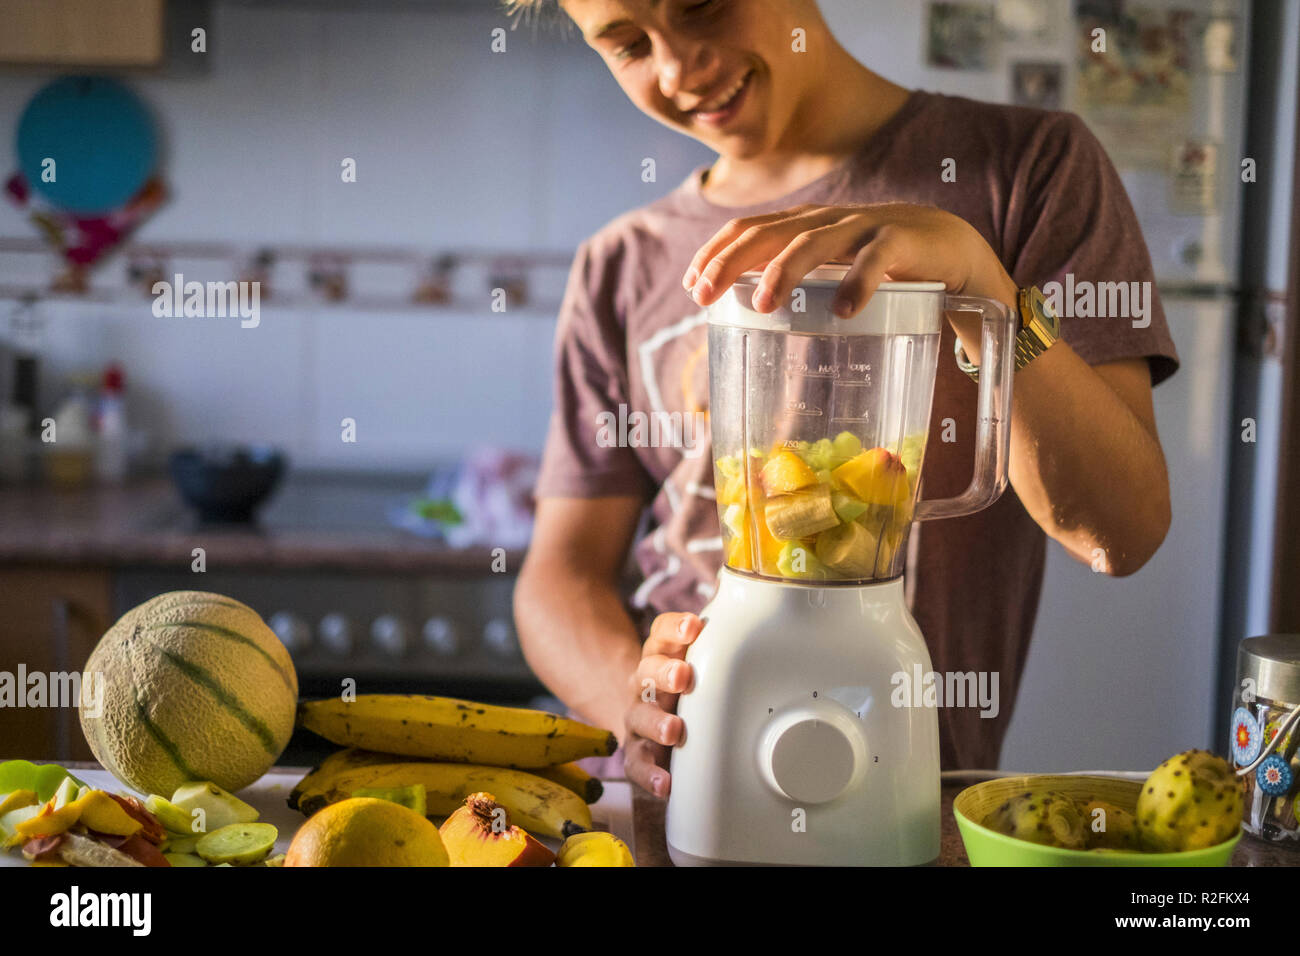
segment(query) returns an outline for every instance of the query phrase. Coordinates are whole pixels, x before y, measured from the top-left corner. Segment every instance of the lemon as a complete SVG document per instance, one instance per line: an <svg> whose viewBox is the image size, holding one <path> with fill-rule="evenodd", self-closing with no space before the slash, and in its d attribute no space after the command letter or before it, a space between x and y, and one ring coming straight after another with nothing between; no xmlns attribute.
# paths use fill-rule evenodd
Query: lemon
<svg viewBox="0 0 1300 956"><path fill-rule="evenodd" d="M329 805L308 819L295 835L284 861L286 867L320 866L331 867L411 867L450 866L449 857L436 826L426 818L407 808L386 800L362 797L348 799Z"/></svg>

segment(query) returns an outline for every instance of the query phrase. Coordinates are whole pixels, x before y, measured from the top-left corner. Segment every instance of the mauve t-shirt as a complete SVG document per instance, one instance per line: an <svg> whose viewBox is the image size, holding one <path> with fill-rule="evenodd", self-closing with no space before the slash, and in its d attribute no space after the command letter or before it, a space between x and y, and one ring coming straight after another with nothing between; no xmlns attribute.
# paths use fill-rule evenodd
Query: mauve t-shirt
<svg viewBox="0 0 1300 956"><path fill-rule="evenodd" d="M1152 282L1151 261L1124 187L1099 142L1074 114L1000 105L917 91L856 155L815 181L777 200L740 208L715 205L702 195L703 167L665 197L617 218L580 246L571 272L557 327L555 403L536 491L538 497L640 496L650 507L647 529L634 548L643 578L631 601L643 622L659 611L700 611L714 592L723 554L706 433L696 450L646 442L611 443L600 426L638 412L689 415L708 408L706 315L682 289L681 278L698 248L729 220L811 203L830 205L895 201L938 206L978 228L1018 286L1074 282ZM978 706L940 708L941 757L944 768L996 767L1031 637L1043 575L1046 537L1009 486L997 503L976 515L913 525L905 576L907 596L938 673L997 672L1000 707L996 717L982 717ZM945 322L924 471L923 498L948 497L963 491L972 475L977 387L954 363L952 329ZM1146 356L1155 383L1173 374L1179 363L1158 298L1152 298L1147 327L1136 328L1129 317L1061 319L1062 336L1090 365ZM944 418L956 422L955 441L939 441Z"/></svg>

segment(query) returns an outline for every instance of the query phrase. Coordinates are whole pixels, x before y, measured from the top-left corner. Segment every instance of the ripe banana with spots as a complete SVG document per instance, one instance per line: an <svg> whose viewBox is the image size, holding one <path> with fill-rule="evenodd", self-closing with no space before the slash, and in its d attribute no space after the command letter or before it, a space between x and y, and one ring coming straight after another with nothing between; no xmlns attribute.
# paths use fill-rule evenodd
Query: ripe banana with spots
<svg viewBox="0 0 1300 956"><path fill-rule="evenodd" d="M530 772L566 787L581 797L588 805L596 802L603 796L603 785L599 778L593 776L575 763L568 763L549 767L532 769Z"/></svg>
<svg viewBox="0 0 1300 956"><path fill-rule="evenodd" d="M497 803L506 808L512 820L530 833L561 838L590 829L592 825L591 813L583 799L567 787L525 771L502 767L459 763L409 761L382 763L347 768L326 779L317 778L324 786L305 788L298 793L297 808L309 816L328 805L349 798L356 790L364 788L393 788L422 784L426 789L427 816L435 818L447 817L461 806L470 794L485 791L495 795Z"/></svg>
<svg viewBox="0 0 1300 956"><path fill-rule="evenodd" d="M410 757L518 768L549 767L592 756L609 756L618 746L614 733L543 711L481 704L451 698L416 695L375 694L358 696L349 702L337 698L299 703L298 724L339 745Z"/></svg>

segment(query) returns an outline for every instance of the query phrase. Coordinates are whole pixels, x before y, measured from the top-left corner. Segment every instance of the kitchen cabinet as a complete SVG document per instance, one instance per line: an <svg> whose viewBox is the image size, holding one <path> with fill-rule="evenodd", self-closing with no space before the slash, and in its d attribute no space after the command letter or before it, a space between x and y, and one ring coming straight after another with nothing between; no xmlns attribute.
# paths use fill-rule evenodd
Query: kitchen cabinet
<svg viewBox="0 0 1300 956"><path fill-rule="evenodd" d="M79 672L98 640L112 623L111 580L108 570L9 566L0 568L0 671L6 672L6 680L16 681L21 667L27 675L38 673L46 676ZM60 760L93 758L81 732L74 700L71 706L49 706L49 699L44 707L0 706L0 759L14 758Z"/></svg>
<svg viewBox="0 0 1300 956"><path fill-rule="evenodd" d="M15 64L71 66L153 67L162 63L166 49L164 0L0 0L0 63Z"/></svg>

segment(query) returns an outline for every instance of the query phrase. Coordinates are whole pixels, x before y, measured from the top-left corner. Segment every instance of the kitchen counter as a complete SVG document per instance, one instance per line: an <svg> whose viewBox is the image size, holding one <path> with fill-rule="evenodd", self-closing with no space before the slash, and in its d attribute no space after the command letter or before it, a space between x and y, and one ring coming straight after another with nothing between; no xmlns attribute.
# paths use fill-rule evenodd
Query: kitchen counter
<svg viewBox="0 0 1300 956"><path fill-rule="evenodd" d="M204 548L209 567L324 569L406 573L477 574L490 572L492 556L488 548L455 549L389 525L387 511L422 494L425 481L420 477L290 475L264 507L256 524L243 526L200 526L167 477L144 478L116 487L61 490L42 486L0 487L0 564L59 566L189 566L195 546ZM507 568L518 569L523 554L507 554Z"/></svg>
<svg viewBox="0 0 1300 956"><path fill-rule="evenodd" d="M666 802L651 795L639 788L633 788L633 815L636 859L639 866L672 866L665 839L665 816ZM966 782L944 783L941 790L941 839L938 866L966 867L970 865L952 811L953 799L970 784ZM1300 849L1258 840L1246 834L1238 845L1230 862L1230 866L1300 866Z"/></svg>

